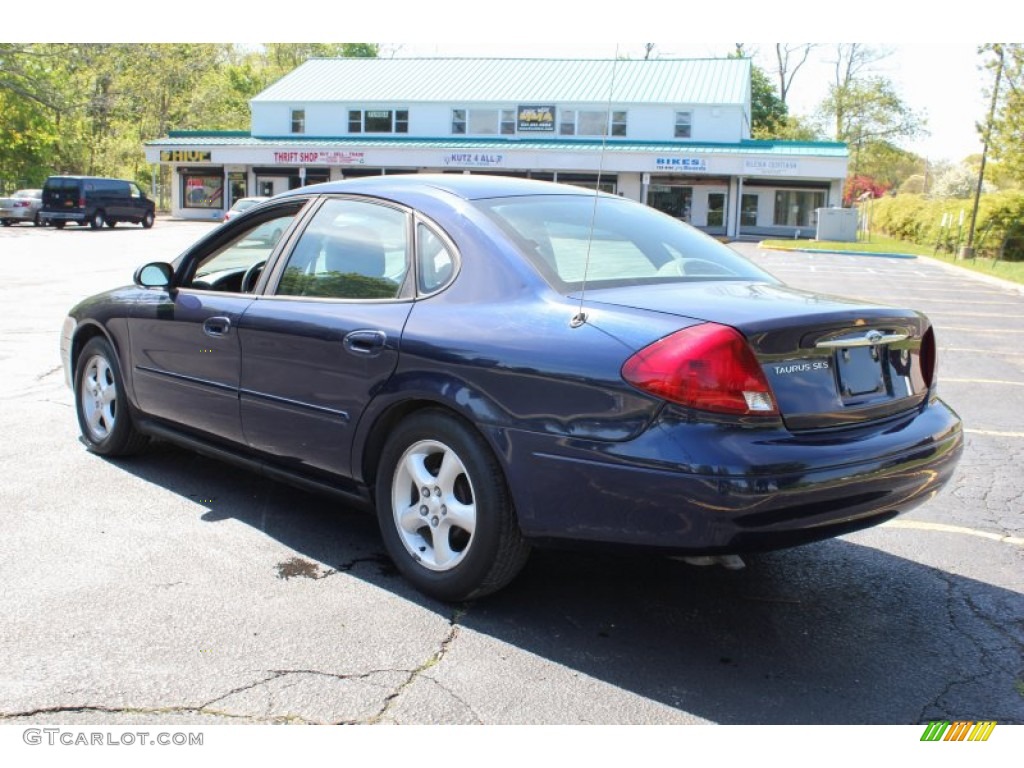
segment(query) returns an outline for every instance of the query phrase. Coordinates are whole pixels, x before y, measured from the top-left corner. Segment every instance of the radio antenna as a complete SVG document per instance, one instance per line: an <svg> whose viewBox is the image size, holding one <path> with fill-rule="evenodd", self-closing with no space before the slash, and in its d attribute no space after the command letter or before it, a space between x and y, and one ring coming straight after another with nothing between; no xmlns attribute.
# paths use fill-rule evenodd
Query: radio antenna
<svg viewBox="0 0 1024 768"><path fill-rule="evenodd" d="M587 315L584 310L584 302L596 220L596 216L600 192L607 139L610 133L613 120L613 114L612 110L614 93L616 68L619 56L619 47L616 43L615 56L612 62L610 84L608 95L607 112L602 138L598 171L588 236L583 278L581 287L578 311L570 320L571 328L578 328L587 322Z"/></svg>

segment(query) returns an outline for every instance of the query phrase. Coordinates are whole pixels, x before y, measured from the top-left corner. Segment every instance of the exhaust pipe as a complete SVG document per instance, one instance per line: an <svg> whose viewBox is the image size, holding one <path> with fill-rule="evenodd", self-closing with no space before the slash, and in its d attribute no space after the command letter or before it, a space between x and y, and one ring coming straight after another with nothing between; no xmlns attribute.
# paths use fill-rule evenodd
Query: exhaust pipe
<svg viewBox="0 0 1024 768"><path fill-rule="evenodd" d="M690 565L704 567L716 565L720 565L728 570L740 570L745 568L745 563L739 555L731 554L723 555L695 556L684 556L672 558L686 563Z"/></svg>

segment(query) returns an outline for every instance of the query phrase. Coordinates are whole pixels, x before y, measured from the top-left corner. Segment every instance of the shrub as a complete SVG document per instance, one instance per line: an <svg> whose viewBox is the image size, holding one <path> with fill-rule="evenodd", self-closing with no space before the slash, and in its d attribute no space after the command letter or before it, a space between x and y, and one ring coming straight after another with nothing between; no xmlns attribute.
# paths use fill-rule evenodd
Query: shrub
<svg viewBox="0 0 1024 768"><path fill-rule="evenodd" d="M961 246L966 241L973 200L933 199L921 195L905 194L872 201L870 211L871 227L898 239L953 251L959 238ZM975 231L975 249L982 255L1010 260L1024 260L1024 193L1016 189L981 195Z"/></svg>

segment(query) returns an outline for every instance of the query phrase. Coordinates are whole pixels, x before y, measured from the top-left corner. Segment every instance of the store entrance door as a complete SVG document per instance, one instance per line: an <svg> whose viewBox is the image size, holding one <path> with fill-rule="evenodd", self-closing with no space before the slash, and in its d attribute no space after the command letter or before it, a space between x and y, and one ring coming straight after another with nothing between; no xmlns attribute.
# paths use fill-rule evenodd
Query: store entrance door
<svg viewBox="0 0 1024 768"><path fill-rule="evenodd" d="M648 191L648 205L662 212L684 221L690 224L693 198L693 188L689 186L678 186L652 185Z"/></svg>

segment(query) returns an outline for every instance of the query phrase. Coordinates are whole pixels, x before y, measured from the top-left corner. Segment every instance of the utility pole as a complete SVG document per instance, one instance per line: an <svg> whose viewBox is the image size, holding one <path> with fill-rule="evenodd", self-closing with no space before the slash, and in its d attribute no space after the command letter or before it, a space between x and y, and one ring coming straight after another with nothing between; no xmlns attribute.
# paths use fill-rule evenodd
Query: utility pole
<svg viewBox="0 0 1024 768"><path fill-rule="evenodd" d="M988 149L1004 64L1004 52L1001 44L996 44L992 47L998 58L995 83L987 122L984 133L983 149L966 245L962 247L959 254L960 258L966 259L975 257L975 250L973 246L976 222L982 189Z"/></svg>

